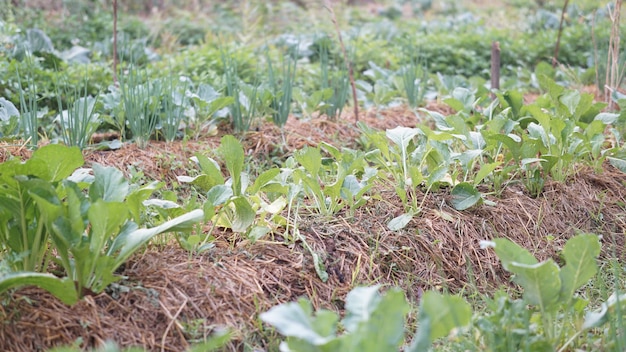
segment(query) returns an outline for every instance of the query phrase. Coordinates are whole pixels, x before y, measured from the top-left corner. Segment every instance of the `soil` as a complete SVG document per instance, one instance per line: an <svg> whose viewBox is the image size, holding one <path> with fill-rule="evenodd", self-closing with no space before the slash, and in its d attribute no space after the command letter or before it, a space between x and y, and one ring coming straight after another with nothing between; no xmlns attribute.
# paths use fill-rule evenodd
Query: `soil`
<svg viewBox="0 0 626 352"><path fill-rule="evenodd" d="M602 234L603 255L624 258L624 234L626 230L626 175L607 164L600 171L583 167L565 183L547 182L543 193L537 198L528 197L521 185L510 185L499 197L489 196L496 206L482 205L459 213L449 203L449 190L444 189L427 194L422 211L401 231L391 232L386 226L389 220L403 212L401 202L395 197L392 185L380 185L376 196L353 214L341 213L331 217L322 217L304 210L299 213L299 231L323 260L329 279L324 283L316 274L310 254L299 241L293 242L279 232L254 243L223 230L214 231L215 248L198 255L185 252L175 242L154 244L132 257L119 273L125 278L100 295L87 297L72 307L66 306L49 294L33 287L22 288L6 296L0 308L0 351L37 351L64 344L76 343L82 347L98 345L111 339L123 346L139 346L152 351L183 351L193 340L200 340L221 327L231 327L236 333L227 350L251 348L261 351L270 348L266 332L260 334L258 314L277 304L298 299L303 296L309 297L316 308L323 307L341 312L345 294L357 285L379 284L404 288L409 301L417 303L424 290L444 290L459 292L469 289L487 294L504 285L512 285L492 251L480 248L480 241L504 236L525 247L540 259L553 258L562 264L558 255L567 239L581 231ZM324 118L305 120L290 119L283 131L268 123L243 138L247 154L261 161L289 155L295 149L325 141L335 145L358 147L359 130L350 116L338 121L330 121ZM189 167L188 158L196 152L208 153L218 145L220 136L207 137L197 141L168 143L153 142L143 150L130 143L115 151L86 151L85 156L88 165L94 162L115 166L127 172L129 165L134 165L149 178L171 183ZM362 123L378 129L415 125L419 118L411 111L400 108L371 113L361 118ZM13 155L26 159L30 153L20 146L6 146L0 153L0 162ZM443 107L432 105L428 107L447 113Z"/></svg>

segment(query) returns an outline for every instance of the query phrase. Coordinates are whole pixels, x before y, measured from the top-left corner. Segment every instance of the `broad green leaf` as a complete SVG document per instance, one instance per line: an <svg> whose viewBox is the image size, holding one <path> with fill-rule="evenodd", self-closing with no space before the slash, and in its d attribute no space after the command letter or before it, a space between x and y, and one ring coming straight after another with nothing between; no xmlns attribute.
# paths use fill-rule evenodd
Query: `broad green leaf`
<svg viewBox="0 0 626 352"><path fill-rule="evenodd" d="M297 162L304 167L305 170L317 181L318 174L322 164L322 159L320 151L318 148L308 147L308 146L296 152L294 156Z"/></svg>
<svg viewBox="0 0 626 352"><path fill-rule="evenodd" d="M388 223L387 227L392 231L397 231L407 226L407 225L412 219L415 214L412 212L408 212L410 213L405 213L398 216L393 219Z"/></svg>
<svg viewBox="0 0 626 352"><path fill-rule="evenodd" d="M5 123L8 121L13 117L17 117L18 118L20 117L20 113L19 111L12 102L8 100L3 97L0 97L0 125L1 123Z"/></svg>
<svg viewBox="0 0 626 352"><path fill-rule="evenodd" d="M143 202L149 198L156 190L160 189L164 186L163 182L154 181L140 188L135 189L130 192L127 196L125 202L131 214L133 219L137 222L141 221L141 213L144 206Z"/></svg>
<svg viewBox="0 0 626 352"><path fill-rule="evenodd" d="M448 184L449 184L447 180L445 180L446 176L447 174L448 176L448 165L443 165L439 167L432 171L426 180L426 187L432 187L438 182L444 182Z"/></svg>
<svg viewBox="0 0 626 352"><path fill-rule="evenodd" d="M360 192L363 187L356 177L357 176L351 175L347 175L343 181L341 189L341 195L344 199L348 198L352 198Z"/></svg>
<svg viewBox="0 0 626 352"><path fill-rule="evenodd" d="M4 292L12 288L29 285L37 286L49 292L67 305L72 305L78 301L78 296L73 282L69 277L61 278L57 277L51 274L44 273L24 272L16 272L0 276L0 292Z"/></svg>
<svg viewBox="0 0 626 352"><path fill-rule="evenodd" d="M186 351L190 352L210 352L220 350L232 339L233 335L230 330L224 330L215 332L204 341L193 345Z"/></svg>
<svg viewBox="0 0 626 352"><path fill-rule="evenodd" d="M493 240L495 252L498 257L502 263L504 270L511 271L510 263L516 262L514 263L528 264L530 265L538 263L537 259L529 252L525 249L513 242L508 239L504 238L499 238Z"/></svg>
<svg viewBox="0 0 626 352"><path fill-rule="evenodd" d="M542 158L524 158L523 160L522 158L520 165L523 170L532 170L532 168L529 168L528 165L531 165L543 162L547 162L547 160Z"/></svg>
<svg viewBox="0 0 626 352"><path fill-rule="evenodd" d="M361 320L357 325L357 329L352 331L347 331L353 334L343 336L352 338L346 343L342 344L342 350L349 351L377 352L380 351L392 351L397 350L404 337L405 318L410 309L407 303L403 292L399 289L391 289L382 296L378 295L378 299L370 300L366 296L366 299L358 305L368 305L361 308L360 311L368 314L362 315ZM345 304L348 305L348 297ZM344 318L344 326L347 328Z"/></svg>
<svg viewBox="0 0 626 352"><path fill-rule="evenodd" d="M544 74L538 74L537 76L538 82L540 86L543 90L547 91L550 96L551 96L553 100L557 100L560 95L564 92L565 88L559 85L551 78Z"/></svg>
<svg viewBox="0 0 626 352"><path fill-rule="evenodd" d="M260 174L256 179L253 184L248 190L249 194L255 194L262 190L266 186L274 181L280 172L280 168L273 168L268 170L267 170Z"/></svg>
<svg viewBox="0 0 626 352"><path fill-rule="evenodd" d="M219 151L231 176L234 195L237 196L241 195L242 191L242 182L241 178L244 164L244 151L240 142L232 135L225 135L221 140L221 144L219 148Z"/></svg>
<svg viewBox="0 0 626 352"><path fill-rule="evenodd" d="M509 266L511 272L515 274L514 281L524 288L524 297L527 302L534 305L539 306L542 312L549 312L556 308L559 301L559 294L561 290L561 280L559 276L559 267L552 259L536 264L523 264L515 262L511 262Z"/></svg>
<svg viewBox="0 0 626 352"><path fill-rule="evenodd" d="M181 208L181 206L175 202L167 200L157 199L149 199L142 202L142 204L147 207L151 206L163 209L172 209Z"/></svg>
<svg viewBox="0 0 626 352"><path fill-rule="evenodd" d="M507 104L511 107L511 111L514 119L516 119L519 117L521 109L524 103L523 98L523 94L516 90L508 90L502 95Z"/></svg>
<svg viewBox="0 0 626 352"><path fill-rule="evenodd" d="M130 187L128 182L121 171L113 167L106 167L94 162L93 168L95 179L89 189L89 196L92 202L101 199L107 202L123 202L128 194Z"/></svg>
<svg viewBox="0 0 626 352"><path fill-rule="evenodd" d="M359 324L363 322L367 322L371 317L372 312L376 309L381 299L379 292L380 285L373 285L375 286L363 287L358 287L351 290L346 297L345 306L346 313L345 317L342 321L343 325L348 332L355 332L357 329Z"/></svg>
<svg viewBox="0 0 626 352"><path fill-rule="evenodd" d="M575 291L588 282L595 274L597 270L596 259L600 252L600 243L597 235L591 234L580 234L568 240L563 250L563 257L567 265L561 268L560 274L561 284L560 301L565 304L571 300Z"/></svg>
<svg viewBox="0 0 626 352"><path fill-rule="evenodd" d="M329 276L325 269L325 267L318 253L314 251L311 247L307 245L306 247L307 247L313 259L313 262L316 273L322 282L326 282L327 281Z"/></svg>
<svg viewBox="0 0 626 352"><path fill-rule="evenodd" d="M411 141L414 137L420 133L420 130L417 128L411 128L400 126L392 129L386 130L386 136L393 142L405 153L407 152L408 146Z"/></svg>
<svg viewBox="0 0 626 352"><path fill-rule="evenodd" d="M232 227L233 232L246 232L250 226L254 223L255 217L255 212L248 201L245 197L239 196L231 199L231 201L234 206L234 217L231 221Z"/></svg>
<svg viewBox="0 0 626 352"><path fill-rule="evenodd" d="M476 175L473 181L473 183L475 186L479 184L489 175L495 170L503 163L501 162L492 162L494 163L484 164L482 165Z"/></svg>
<svg viewBox="0 0 626 352"><path fill-rule="evenodd" d="M204 215L203 210L197 209L190 212L170 220L152 228L146 229L137 229L133 231L126 236L118 236L114 241L112 245L113 248L120 248L120 251L115 258L116 262L114 267L116 268L123 263L139 248L155 236L162 233L188 230L196 223L203 220Z"/></svg>
<svg viewBox="0 0 626 352"><path fill-rule="evenodd" d="M79 168L85 163L81 152L78 147L68 147L58 144L49 144L35 151L30 159L25 163L25 167L28 172L27 174L36 176L50 182L57 182L71 175L75 169ZM46 167L46 174L41 174L32 172L35 168L31 167L32 164L37 164L42 162Z"/></svg>
<svg viewBox="0 0 626 352"><path fill-rule="evenodd" d="M271 229L269 227L265 226L255 226L255 227L251 229L247 236L250 239L254 242L262 238L267 234L269 233Z"/></svg>
<svg viewBox="0 0 626 352"><path fill-rule="evenodd" d="M214 160L203 155L204 154L196 153L195 155L195 159L198 163L203 174L206 175L206 179L203 185L203 190L208 191L212 187L219 184L224 184L225 181L218 163Z"/></svg>
<svg viewBox="0 0 626 352"><path fill-rule="evenodd" d="M566 107L569 115L574 115L580 102L581 98L580 92L576 90L568 90L561 95L559 99L562 104Z"/></svg>
<svg viewBox="0 0 626 352"><path fill-rule="evenodd" d="M443 295L437 292L431 291L427 291L423 296L420 303L419 318L419 329L414 338L407 352L417 352L429 347L434 340L449 335L453 329L466 326L470 323L472 314L470 305L459 296ZM430 333L425 335L419 330L423 330Z"/></svg>
<svg viewBox="0 0 626 352"><path fill-rule="evenodd" d="M455 209L461 211L469 208L479 203L482 199L481 193L471 184L466 182L463 182L458 184L452 189L451 194L452 197L451 202Z"/></svg>
<svg viewBox="0 0 626 352"><path fill-rule="evenodd" d="M310 316L298 303L291 302L273 307L268 311L260 314L261 320L273 326L280 333L285 336L301 339L315 346L322 345L335 338L333 329L325 331L328 334L322 334L315 329L314 322L314 318ZM323 314L319 316L326 324L315 324L325 326L334 326L339 318L334 314Z"/></svg>
<svg viewBox="0 0 626 352"><path fill-rule="evenodd" d="M511 153L512 157L517 161L519 161L521 156L520 147L521 149L520 143L508 135L498 134L488 135L487 139L499 142L505 145Z"/></svg>
<svg viewBox="0 0 626 352"><path fill-rule="evenodd" d="M215 182L213 180L210 176L205 174L203 174L193 177L183 175L177 176L178 182L191 184L196 187L200 188L203 191L209 191L213 187L217 185L223 185L223 183Z"/></svg>
<svg viewBox="0 0 626 352"><path fill-rule="evenodd" d="M617 157L607 157L608 160L611 164L614 167L625 173L626 173L626 159L621 158Z"/></svg>
<svg viewBox="0 0 626 352"><path fill-rule="evenodd" d="M91 252L94 256L99 254L104 248L105 243L109 241L113 237L118 235L122 226L126 221L129 214L124 204L120 202L105 202L101 198L92 203L89 209L88 214L90 225L89 248Z"/></svg>
<svg viewBox="0 0 626 352"><path fill-rule="evenodd" d="M594 118L594 120L599 121L606 125L613 124L616 122L620 115L621 114L609 113L604 112L599 114Z"/></svg>
<svg viewBox="0 0 626 352"><path fill-rule="evenodd" d="M470 167L473 161L475 160L482 154L483 150L479 149L472 149L461 152L463 153L458 153L454 159L458 160L463 168L463 170L467 171Z"/></svg>

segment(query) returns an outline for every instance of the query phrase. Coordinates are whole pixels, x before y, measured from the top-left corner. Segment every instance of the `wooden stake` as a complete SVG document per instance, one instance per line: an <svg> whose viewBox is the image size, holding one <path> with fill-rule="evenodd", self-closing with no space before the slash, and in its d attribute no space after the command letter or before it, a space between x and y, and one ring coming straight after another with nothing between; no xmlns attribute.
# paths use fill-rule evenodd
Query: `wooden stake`
<svg viewBox="0 0 626 352"><path fill-rule="evenodd" d="M558 53L559 55L561 36L562 38L563 25L569 2L569 0L565 0L561 15L558 32L557 39L555 47L554 55L552 59L552 66L555 67L558 65Z"/></svg>
<svg viewBox="0 0 626 352"><path fill-rule="evenodd" d="M492 43L491 54L491 90L498 90L500 87L500 70L501 60L500 56L501 52L499 42L495 41ZM495 95L492 91L491 95L493 99L495 99Z"/></svg>
<svg viewBox="0 0 626 352"><path fill-rule="evenodd" d="M118 58L117 51L117 6L118 8L117 0L113 0L113 81L115 86L119 85L118 84L117 71L117 62Z"/></svg>

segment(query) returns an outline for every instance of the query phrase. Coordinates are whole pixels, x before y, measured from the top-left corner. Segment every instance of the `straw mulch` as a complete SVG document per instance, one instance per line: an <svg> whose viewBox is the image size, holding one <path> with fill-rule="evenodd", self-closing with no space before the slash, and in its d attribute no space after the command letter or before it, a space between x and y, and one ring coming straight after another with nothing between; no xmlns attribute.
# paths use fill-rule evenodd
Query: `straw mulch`
<svg viewBox="0 0 626 352"><path fill-rule="evenodd" d="M84 299L73 307L67 307L50 295L35 288L23 288L11 294L0 306L0 351L35 351L78 341L80 346L94 346L109 338L124 346L140 346L152 351L183 351L193 340L200 340L221 327L231 327L236 333L229 350L244 350L244 345L261 350L269 349L268 332L258 332L258 314L277 304L307 295L315 306L341 311L346 293L356 285L378 283L403 287L410 301L417 302L423 291L432 289L462 292L466 287L488 293L509 281L492 250L480 249L480 241L504 236L527 248L540 259L553 258L563 265L557 254L567 240L579 231L602 233L603 256L624 256L626 175L606 165L602 171L584 169L564 183L547 183L541 197L531 198L517 185L511 186L498 198L490 198L497 206L482 205L460 213L450 206L448 189L427 194L422 211L402 231L390 232L385 225L404 210L390 187L382 184L376 193L381 194L353 214L341 213L333 217L322 217L302 208L298 216L298 228L308 244L320 255L330 279L323 283L314 270L312 257L301 242L278 232L253 244L227 231L214 233L216 247L201 255L190 255L173 242L153 245L133 257L120 272L125 278L105 293ZM184 171L184 164L195 151L209 152L220 140L216 137L195 143L154 143L144 150L128 145L117 151L87 153L86 159L127 170L128 164L134 164L148 176L168 181ZM359 134L351 123L320 120L304 121L290 120L284 131L287 144L282 152L324 140L352 145ZM283 138L279 130L271 126L263 126L261 131L248 135L244 142L248 152L273 153ZM369 125L382 128L416 124L416 116L410 112L400 110L377 117L373 114L363 119Z"/></svg>

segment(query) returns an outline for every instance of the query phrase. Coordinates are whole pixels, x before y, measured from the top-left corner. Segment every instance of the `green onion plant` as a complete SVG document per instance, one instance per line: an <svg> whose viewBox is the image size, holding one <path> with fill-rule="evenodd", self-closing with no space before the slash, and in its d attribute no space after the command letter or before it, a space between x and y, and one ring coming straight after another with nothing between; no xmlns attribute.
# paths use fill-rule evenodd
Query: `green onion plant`
<svg viewBox="0 0 626 352"><path fill-rule="evenodd" d="M88 95L88 73L83 78L82 86L71 92L69 88L61 88L61 86L65 87L71 87L66 78L57 76L55 83L58 110L59 112L57 120L60 131L60 139L68 146L76 146L83 150L88 145L92 135L95 133L100 124L99 115L96 111L96 106L99 98ZM62 85L61 84L62 79L64 81ZM62 100L65 96L65 102Z"/></svg>

